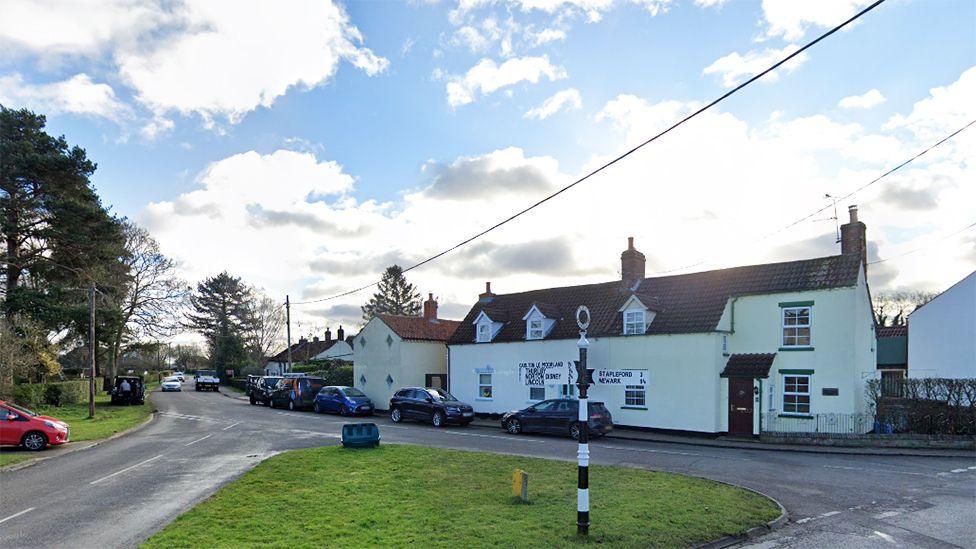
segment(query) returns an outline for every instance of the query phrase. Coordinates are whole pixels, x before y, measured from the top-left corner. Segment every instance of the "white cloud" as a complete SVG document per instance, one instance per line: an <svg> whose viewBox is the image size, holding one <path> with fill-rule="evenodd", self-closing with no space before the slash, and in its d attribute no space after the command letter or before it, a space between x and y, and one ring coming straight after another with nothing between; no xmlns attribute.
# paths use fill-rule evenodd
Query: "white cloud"
<svg viewBox="0 0 976 549"><path fill-rule="evenodd" d="M781 37L785 40L792 41L802 38L809 27L832 27L841 23L869 4L873 0L811 0L807 1L787 0L763 0L762 4L763 14L768 27L765 34L770 37Z"/></svg>
<svg viewBox="0 0 976 549"><path fill-rule="evenodd" d="M557 41L562 41L566 40L567 36L565 31L558 29L550 28L546 28L536 33L528 33L531 41L537 46Z"/></svg>
<svg viewBox="0 0 976 549"><path fill-rule="evenodd" d="M269 107L291 87L312 88L325 82L334 75L342 58L371 75L384 71L389 61L360 46L363 39L341 8L329 2L311 2L280 4L258 2L243 10L238 2L213 0L189 5L183 15L184 27L181 32L155 43L148 49L119 52L117 56L121 75L136 91L138 99L159 115L173 110L183 114L197 113L209 123L219 116L234 124L247 113L259 107Z"/></svg>
<svg viewBox="0 0 976 549"><path fill-rule="evenodd" d="M483 58L464 75L452 77L446 87L448 102L452 107L468 104L476 100L479 95L488 95L500 89L523 82L537 83L543 78L553 81L567 77L566 71L561 67L552 64L547 55L538 57L525 57L508 59L500 65L491 59Z"/></svg>
<svg viewBox="0 0 976 549"><path fill-rule="evenodd" d="M799 46L791 44L781 49L769 48L762 50L755 50L748 52L744 55L734 52L718 59L703 70L703 74L720 74L724 87L733 87L745 79L759 73L783 58L798 50ZM768 74L761 80L765 82L773 82L777 80L781 71L792 72L801 66L807 59L806 52L795 57L775 71Z"/></svg>
<svg viewBox="0 0 976 549"><path fill-rule="evenodd" d="M695 5L703 8L707 8L720 7L725 4L729 0L694 0Z"/></svg>
<svg viewBox="0 0 976 549"><path fill-rule="evenodd" d="M579 110L582 106L582 100L580 92L574 88L570 88L558 92L544 101L543 104L538 107L531 109L524 114L525 118L541 120L545 119L557 113L562 110Z"/></svg>
<svg viewBox="0 0 976 549"><path fill-rule="evenodd" d="M844 97L838 103L839 108L852 109L869 109L885 102L886 100L885 96L877 89L872 89L862 94Z"/></svg>
<svg viewBox="0 0 976 549"><path fill-rule="evenodd" d="M976 95L976 66L967 70L954 82L948 85L931 89L929 97L916 103L908 115L896 114L889 119L884 126L885 131L902 128L911 131L919 140L928 141L940 138L946 134L956 130L976 118L976 103L973 99Z"/></svg>
<svg viewBox="0 0 976 549"><path fill-rule="evenodd" d="M122 120L131 114L128 108L119 101L112 87L107 84L94 82L87 74L81 73L63 81L44 84L33 84L25 82L19 72L0 77L0 102L10 107L26 107L49 115L68 114L85 115L104 118L117 122Z"/></svg>
<svg viewBox="0 0 976 549"><path fill-rule="evenodd" d="M607 11L624 2L617 0L518 0L523 10L539 10L549 13L554 13L565 10L579 10L585 13L591 22L599 21L602 17L602 13ZM653 16L665 12L671 4L671 0L625 0L629 3L640 6L647 10Z"/></svg>

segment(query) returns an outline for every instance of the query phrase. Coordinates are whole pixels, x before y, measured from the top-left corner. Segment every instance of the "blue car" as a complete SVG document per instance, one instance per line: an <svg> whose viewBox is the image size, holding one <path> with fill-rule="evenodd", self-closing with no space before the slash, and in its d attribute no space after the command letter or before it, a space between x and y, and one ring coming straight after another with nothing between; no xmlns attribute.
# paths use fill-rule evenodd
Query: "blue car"
<svg viewBox="0 0 976 549"><path fill-rule="evenodd" d="M353 387L337 386L328 386L322 388L315 397L313 408L316 413L330 412L342 415L372 415L374 410L373 402L361 391Z"/></svg>

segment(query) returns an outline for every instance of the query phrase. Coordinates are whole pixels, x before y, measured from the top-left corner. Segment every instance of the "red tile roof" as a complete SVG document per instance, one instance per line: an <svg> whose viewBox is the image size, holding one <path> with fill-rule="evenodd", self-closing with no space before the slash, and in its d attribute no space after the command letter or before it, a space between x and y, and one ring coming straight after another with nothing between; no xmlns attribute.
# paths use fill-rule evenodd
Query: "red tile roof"
<svg viewBox="0 0 976 549"><path fill-rule="evenodd" d="M488 302L475 304L449 340L449 344L466 344L475 342L474 321L483 310L493 321L504 323L492 342L520 341L525 339L525 322L520 321L533 304L545 304L545 315L557 321L546 339L574 339L579 337L574 312L579 305L587 305L591 312L590 337L620 335L623 331L620 308L632 294L657 313L646 334L700 333L714 331L729 299L735 296L794 292L855 286L857 282L860 266L860 257L855 255L838 255L814 259L738 267L680 275L644 278L633 292L619 281L496 295Z"/></svg>
<svg viewBox="0 0 976 549"><path fill-rule="evenodd" d="M430 321L423 317L382 314L376 315L395 333L402 338L408 340L447 341L461 323L454 320L437 319Z"/></svg>
<svg viewBox="0 0 976 549"><path fill-rule="evenodd" d="M898 326L879 326L877 329L877 337L880 338L897 337L908 336L908 325L900 325Z"/></svg>

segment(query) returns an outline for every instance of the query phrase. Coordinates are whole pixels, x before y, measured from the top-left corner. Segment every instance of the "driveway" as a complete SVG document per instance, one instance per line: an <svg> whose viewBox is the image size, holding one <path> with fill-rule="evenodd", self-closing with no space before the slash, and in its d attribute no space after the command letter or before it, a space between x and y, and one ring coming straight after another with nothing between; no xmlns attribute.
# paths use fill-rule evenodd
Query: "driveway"
<svg viewBox="0 0 976 549"><path fill-rule="evenodd" d="M160 415L149 427L93 448L59 456L18 471L0 473L0 547L133 547L194 505L265 458L285 450L336 444L345 418L269 409L219 394L189 392L153 394ZM791 514L790 525L754 542L760 547L817 547L976 546L976 458L833 455L706 447L605 439L591 443L592 462L677 472L738 484L766 493L781 502ZM498 429L452 427L438 430L424 424L392 424L385 418L376 418L384 441L576 461L576 444L568 439L539 436L511 436Z"/></svg>

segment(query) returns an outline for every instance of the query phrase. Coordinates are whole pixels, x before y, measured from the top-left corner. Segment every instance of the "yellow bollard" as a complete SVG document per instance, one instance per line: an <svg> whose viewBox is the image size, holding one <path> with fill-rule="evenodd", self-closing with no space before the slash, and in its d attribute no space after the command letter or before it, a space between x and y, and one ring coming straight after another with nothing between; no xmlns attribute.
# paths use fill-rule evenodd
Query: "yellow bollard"
<svg viewBox="0 0 976 549"><path fill-rule="evenodd" d="M528 502L528 473L520 469L516 469L513 473L513 483L512 488L513 492L513 496L518 498L523 502Z"/></svg>

